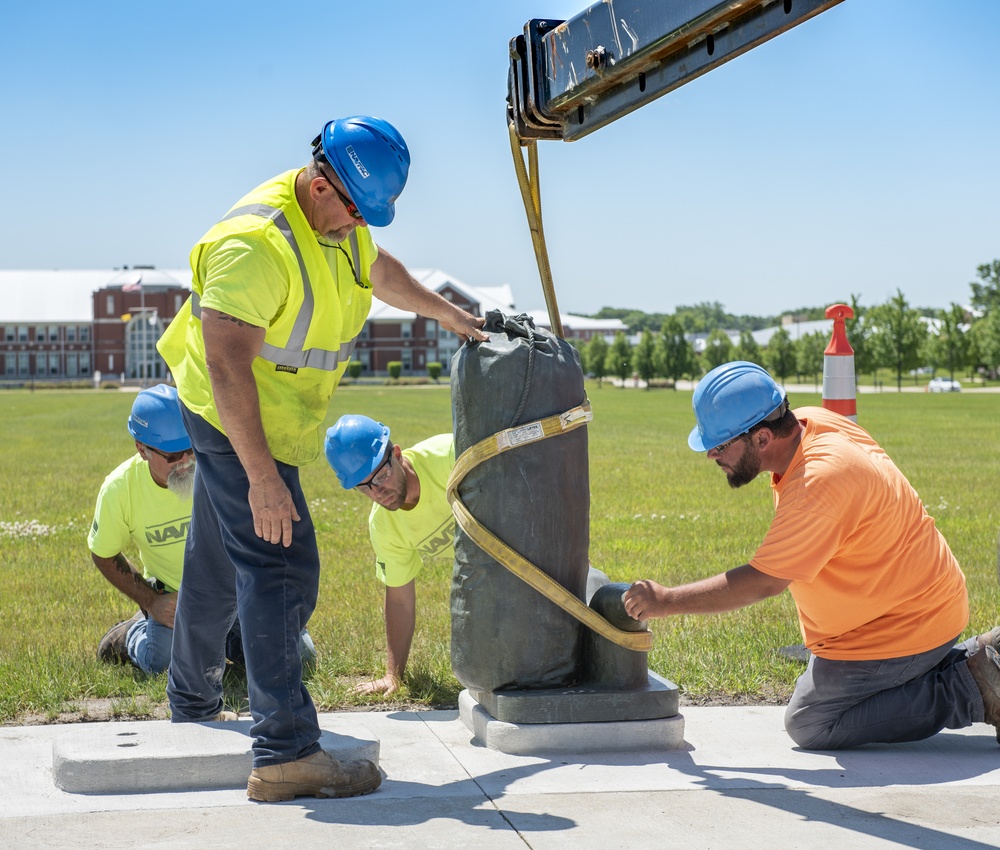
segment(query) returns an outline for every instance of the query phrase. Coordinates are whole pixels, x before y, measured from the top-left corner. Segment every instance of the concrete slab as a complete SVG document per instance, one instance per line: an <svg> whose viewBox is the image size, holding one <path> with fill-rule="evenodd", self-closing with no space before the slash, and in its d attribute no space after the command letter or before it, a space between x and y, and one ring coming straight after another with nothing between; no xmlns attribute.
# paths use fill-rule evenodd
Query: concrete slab
<svg viewBox="0 0 1000 850"><path fill-rule="evenodd" d="M58 788L68 792L94 794L155 792L204 789L245 788L252 765L251 719L237 721L177 724L164 721L80 724L54 743L52 749L53 781ZM365 758L379 764L379 742L360 722L348 722L340 725L338 732L323 730L320 745L341 760Z"/></svg>
<svg viewBox="0 0 1000 850"><path fill-rule="evenodd" d="M512 755L479 745L456 711L323 714L319 718L323 729L341 733L360 723L380 742L380 765L387 778L373 795L345 800L297 799L290 803L258 804L247 801L244 788L101 794L67 793L54 784L52 754L57 742L80 735L81 726L0 727L0 847L26 849L123 850L136 847L266 850L292 845L298 850L474 847L479 850L609 850L665 844L726 850L764 844L784 850L885 850L892 847L950 850L985 850L1000 847L1000 753L993 728L982 723L911 744L875 746L848 752L806 752L796 749L783 731L781 707L729 708L685 707L685 741L682 749L612 753ZM131 724L96 724L114 730Z"/></svg>
<svg viewBox="0 0 1000 850"><path fill-rule="evenodd" d="M461 720L472 733L477 744L508 754L525 755L570 753L629 752L682 748L684 741L684 717L680 714L661 718L642 720L566 723L513 723L497 720L465 690L460 694L459 707Z"/></svg>

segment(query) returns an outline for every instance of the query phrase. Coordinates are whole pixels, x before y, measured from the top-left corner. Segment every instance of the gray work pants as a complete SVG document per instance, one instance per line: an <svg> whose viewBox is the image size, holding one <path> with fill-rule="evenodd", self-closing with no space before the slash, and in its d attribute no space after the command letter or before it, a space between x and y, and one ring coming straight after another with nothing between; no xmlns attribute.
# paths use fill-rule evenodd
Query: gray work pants
<svg viewBox="0 0 1000 850"><path fill-rule="evenodd" d="M974 637L957 646L951 641L934 650L916 655L890 659L861 661L836 661L813 656L797 684L785 714L786 731L797 745L805 749L845 749L869 743L889 743L923 740L946 728L962 728L983 720L984 710L982 698L965 661L978 647Z"/></svg>

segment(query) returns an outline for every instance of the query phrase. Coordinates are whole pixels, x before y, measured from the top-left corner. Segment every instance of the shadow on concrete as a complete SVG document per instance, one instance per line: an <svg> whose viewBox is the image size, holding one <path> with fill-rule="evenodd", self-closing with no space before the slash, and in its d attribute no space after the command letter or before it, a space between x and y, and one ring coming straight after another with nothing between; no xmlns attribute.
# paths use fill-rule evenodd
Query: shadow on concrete
<svg viewBox="0 0 1000 850"><path fill-rule="evenodd" d="M526 833L551 832L571 829L578 825L572 819L548 814L517 814L518 826L514 826L492 796L485 791L481 782L502 777L506 785L549 769L549 763L506 768L479 778L472 777L443 785L430 786L413 782L393 781L393 795L380 802L377 791L373 796L336 801L334 806L307 798L296 798L293 804L304 809L309 819L332 824L368 825L374 827L397 827L423 824L433 820L448 819L472 826Z"/></svg>

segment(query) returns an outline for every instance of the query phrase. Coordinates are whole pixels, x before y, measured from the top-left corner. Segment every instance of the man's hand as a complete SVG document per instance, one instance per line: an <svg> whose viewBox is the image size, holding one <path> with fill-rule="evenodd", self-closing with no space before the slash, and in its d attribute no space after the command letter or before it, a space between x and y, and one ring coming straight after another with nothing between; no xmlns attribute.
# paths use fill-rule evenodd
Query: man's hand
<svg viewBox="0 0 1000 850"><path fill-rule="evenodd" d="M257 536L273 544L281 543L285 547L291 546L293 522L300 520L289 490L280 477L275 476L260 484L250 484L248 499L253 514L254 530Z"/></svg>
<svg viewBox="0 0 1000 850"><path fill-rule="evenodd" d="M176 606L177 592L173 593L165 593L157 595L152 603L147 609L148 615L157 622L173 630Z"/></svg>
<svg viewBox="0 0 1000 850"><path fill-rule="evenodd" d="M622 597L626 613L635 620L639 621L647 619L667 616L668 598L668 589L650 580L640 580L632 584Z"/></svg>
<svg viewBox="0 0 1000 850"><path fill-rule="evenodd" d="M454 319L440 319L441 327L456 334L462 339L473 341L487 341L490 336L480 329L485 325L485 318L472 316L464 311L459 311Z"/></svg>
<svg viewBox="0 0 1000 850"><path fill-rule="evenodd" d="M222 312L204 308L202 322L206 359L216 406L223 427L250 481L248 497L256 535L270 543L290 546L292 538L292 523L299 519L288 488L280 477L265 436L261 419L259 397L251 365L262 348L265 330Z"/></svg>
<svg viewBox="0 0 1000 850"><path fill-rule="evenodd" d="M388 696L397 691L401 685L400 679L390 673L380 679L368 682L360 683L353 688L351 692L355 694L364 695L384 694Z"/></svg>

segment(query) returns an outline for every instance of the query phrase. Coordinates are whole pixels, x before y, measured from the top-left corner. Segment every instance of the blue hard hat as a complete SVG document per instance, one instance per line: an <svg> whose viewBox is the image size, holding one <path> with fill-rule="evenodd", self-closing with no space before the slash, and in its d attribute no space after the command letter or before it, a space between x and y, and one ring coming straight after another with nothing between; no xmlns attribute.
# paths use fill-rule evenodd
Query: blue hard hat
<svg viewBox="0 0 1000 850"><path fill-rule="evenodd" d="M405 141L395 127L382 119L369 116L353 116L328 122L313 143L313 156L322 154L334 169L367 223L376 226L387 226L394 219L394 203L403 190L407 179L410 157Z"/></svg>
<svg viewBox="0 0 1000 850"><path fill-rule="evenodd" d="M688 437L689 447L696 451L708 451L742 434L781 408L785 398L785 392L761 366L747 361L733 361L714 368L699 382L693 394L692 402L697 424Z"/></svg>
<svg viewBox="0 0 1000 850"><path fill-rule="evenodd" d="M343 415L327 430L324 449L327 459L345 490L353 489L374 473L382 461L389 442L389 428L381 423L361 415Z"/></svg>
<svg viewBox="0 0 1000 850"><path fill-rule="evenodd" d="M183 423L177 390L172 386L161 384L139 392L132 406L128 422L129 433L139 442L168 453L185 451L191 448L191 442Z"/></svg>

